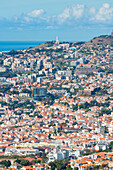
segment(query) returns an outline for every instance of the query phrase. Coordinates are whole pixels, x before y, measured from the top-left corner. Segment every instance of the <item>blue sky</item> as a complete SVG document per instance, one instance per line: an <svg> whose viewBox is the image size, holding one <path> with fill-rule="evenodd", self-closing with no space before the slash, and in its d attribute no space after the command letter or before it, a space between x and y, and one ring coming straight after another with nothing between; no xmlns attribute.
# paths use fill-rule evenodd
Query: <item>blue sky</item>
<svg viewBox="0 0 113 170"><path fill-rule="evenodd" d="M4 0L6 1L1 0L0 5L0 41L42 41L55 40L55 38L58 34L60 41L84 41L89 40L96 36L104 34L110 34L113 28L113 0L93 0L95 1L87 0Z"/></svg>

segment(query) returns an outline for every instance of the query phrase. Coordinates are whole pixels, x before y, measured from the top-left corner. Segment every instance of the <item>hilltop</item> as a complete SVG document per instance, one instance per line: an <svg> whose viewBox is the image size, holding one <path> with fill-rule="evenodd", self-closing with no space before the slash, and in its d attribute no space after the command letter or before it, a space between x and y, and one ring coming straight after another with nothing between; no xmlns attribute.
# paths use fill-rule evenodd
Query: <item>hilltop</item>
<svg viewBox="0 0 113 170"><path fill-rule="evenodd" d="M87 47L92 46L96 46L100 45L104 46L108 45L113 46L113 36L109 35L101 35L97 37L94 37L92 40L84 42L76 42L72 44L74 46L79 45L83 46L82 45ZM29 49L33 50L41 48L49 47L54 46L52 45L56 42L52 41L47 41L49 42L46 42L32 48ZM69 41L68 43L70 44Z"/></svg>
<svg viewBox="0 0 113 170"><path fill-rule="evenodd" d="M48 42L46 42L32 48L30 49L32 50L42 48L48 47L52 46L54 42L52 41Z"/></svg>
<svg viewBox="0 0 113 170"><path fill-rule="evenodd" d="M105 46L108 45L113 46L113 36L109 35L101 35L98 37L94 37L92 40L85 42L85 46L94 46L101 45Z"/></svg>

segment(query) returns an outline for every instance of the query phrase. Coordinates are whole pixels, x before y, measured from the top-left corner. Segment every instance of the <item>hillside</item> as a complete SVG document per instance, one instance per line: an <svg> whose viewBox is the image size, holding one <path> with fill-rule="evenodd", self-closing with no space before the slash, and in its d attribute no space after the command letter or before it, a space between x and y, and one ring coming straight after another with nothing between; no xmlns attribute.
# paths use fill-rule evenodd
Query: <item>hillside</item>
<svg viewBox="0 0 113 170"><path fill-rule="evenodd" d="M113 46L113 36L109 35L101 35L101 36L93 38L92 40L85 42L85 46L94 46L101 45L105 46L108 45Z"/></svg>
<svg viewBox="0 0 113 170"><path fill-rule="evenodd" d="M46 42L32 48L29 48L32 50L42 48L49 47L53 45L53 41L49 41L51 42Z"/></svg>
<svg viewBox="0 0 113 170"><path fill-rule="evenodd" d="M113 36L109 35L101 35L98 37L94 37L92 40L84 42L75 42L71 45L75 46L78 45L82 46L82 45L86 47L92 46L96 46L100 45L104 46L108 45L113 46ZM55 41L49 41L51 42L46 42L32 48L29 49L31 50L35 50L36 49L48 47L53 46L54 42Z"/></svg>

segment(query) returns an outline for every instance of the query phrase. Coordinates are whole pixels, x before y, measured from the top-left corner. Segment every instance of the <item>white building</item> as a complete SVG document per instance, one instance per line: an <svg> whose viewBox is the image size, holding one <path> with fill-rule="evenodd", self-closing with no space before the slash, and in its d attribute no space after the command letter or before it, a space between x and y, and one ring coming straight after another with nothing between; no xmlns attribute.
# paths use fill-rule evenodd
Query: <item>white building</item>
<svg viewBox="0 0 113 170"><path fill-rule="evenodd" d="M48 158L48 162L49 162L53 161L57 159L61 160L65 159L69 157L69 151L64 149L56 149L52 150L50 153L49 151Z"/></svg>

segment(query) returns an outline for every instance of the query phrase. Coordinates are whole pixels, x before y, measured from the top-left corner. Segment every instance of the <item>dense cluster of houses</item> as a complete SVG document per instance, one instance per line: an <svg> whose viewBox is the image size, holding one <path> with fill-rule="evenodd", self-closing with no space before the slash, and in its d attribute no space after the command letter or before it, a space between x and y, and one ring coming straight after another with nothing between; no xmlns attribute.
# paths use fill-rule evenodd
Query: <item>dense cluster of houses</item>
<svg viewBox="0 0 113 170"><path fill-rule="evenodd" d="M7 159L11 161L11 166L12 170L18 169L18 164L14 161L17 159L12 159L11 156L22 156L30 162L29 166L21 166L20 169L25 170L30 169L36 170L51 169L49 163L58 160L69 159L68 165L72 168L77 168L80 170L84 170L90 167L106 165L112 168L113 166L113 113L113 47L108 45L103 47L102 45L86 47L84 44L80 45L72 44L61 44L57 43L51 47L47 47L43 49L28 49L16 54L11 54L7 52L1 52L1 61L3 58L3 63L1 64L0 73L4 74L0 78L0 148L0 162ZM34 155L36 160L41 159L40 163L32 163L33 159L29 155ZM33 89L37 89L38 87L37 98L34 98ZM46 154L46 161L43 161L43 154ZM43 88L46 88L46 92L43 93ZM0 168L5 170L6 166L4 169L0 164ZM11 77L9 73L13 75Z"/></svg>

